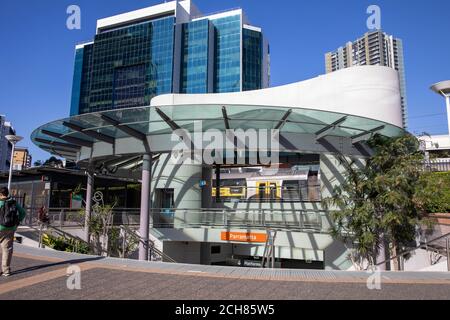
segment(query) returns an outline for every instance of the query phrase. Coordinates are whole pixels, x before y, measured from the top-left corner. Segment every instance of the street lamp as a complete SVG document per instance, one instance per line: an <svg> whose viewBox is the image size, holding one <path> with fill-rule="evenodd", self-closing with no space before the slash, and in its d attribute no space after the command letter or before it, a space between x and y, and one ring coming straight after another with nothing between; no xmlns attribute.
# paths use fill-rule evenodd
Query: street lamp
<svg viewBox="0 0 450 320"><path fill-rule="evenodd" d="M12 172L14 156L15 144L22 140L23 138L24 137L13 135L6 135L5 138L12 144L12 148L11 155L9 172L8 185L8 189L9 191L11 186Z"/></svg>
<svg viewBox="0 0 450 320"><path fill-rule="evenodd" d="M431 86L431 90L432 90L436 93L444 97L446 101L446 106L448 125L448 133L450 136L450 80L445 80L447 81L442 81Z"/></svg>

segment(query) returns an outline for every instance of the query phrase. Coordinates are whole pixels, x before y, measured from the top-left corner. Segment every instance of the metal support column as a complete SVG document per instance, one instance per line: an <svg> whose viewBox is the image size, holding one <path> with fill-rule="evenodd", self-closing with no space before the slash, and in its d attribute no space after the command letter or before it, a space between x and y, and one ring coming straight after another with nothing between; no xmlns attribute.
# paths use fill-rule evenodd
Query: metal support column
<svg viewBox="0 0 450 320"><path fill-rule="evenodd" d="M448 126L448 133L450 136L450 94L446 93L448 94L445 94L447 116Z"/></svg>
<svg viewBox="0 0 450 320"><path fill-rule="evenodd" d="M149 236L149 230L151 201L150 197L151 187L151 181L152 159L151 154L144 154L143 157L142 169L141 196L140 221L140 234L142 241L139 242L139 260L148 260Z"/></svg>
<svg viewBox="0 0 450 320"><path fill-rule="evenodd" d="M86 197L86 201L85 220L84 237L85 241L89 243L90 241L90 237L89 222L91 217L92 207L92 202L94 186L94 174L91 166L87 171L87 180Z"/></svg>
<svg viewBox="0 0 450 320"><path fill-rule="evenodd" d="M10 193L11 191L11 183L13 172L14 155L15 147L15 143L11 142L12 146L10 161L9 168L8 184L7 187L9 191Z"/></svg>
<svg viewBox="0 0 450 320"><path fill-rule="evenodd" d="M31 194L30 205L30 209L28 218L28 222L29 226L31 226L33 221L34 206L35 196L35 184L33 180L31 183Z"/></svg>

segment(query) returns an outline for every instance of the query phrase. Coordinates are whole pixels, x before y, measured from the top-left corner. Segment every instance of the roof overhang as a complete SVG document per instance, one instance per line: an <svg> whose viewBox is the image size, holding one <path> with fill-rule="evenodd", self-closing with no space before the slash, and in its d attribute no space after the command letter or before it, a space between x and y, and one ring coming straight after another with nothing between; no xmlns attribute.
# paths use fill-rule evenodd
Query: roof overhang
<svg viewBox="0 0 450 320"><path fill-rule="evenodd" d="M272 106L225 105L199 105L153 106L107 111L79 115L51 122L40 127L32 133L32 141L39 147L54 154L78 161L97 157L140 154L149 152L158 153L170 152L177 142L173 135L174 131L183 130L188 133L217 131L227 133L238 130L245 132L262 129L272 132L278 132L280 136L280 152L325 152L333 140L345 139L348 143L348 150L344 152L351 153L354 148L353 144L363 142L376 133L389 137L398 136L404 133L404 130L396 126L376 120L347 114L309 109ZM207 142L199 148L207 148ZM75 127L67 123L76 123Z"/></svg>

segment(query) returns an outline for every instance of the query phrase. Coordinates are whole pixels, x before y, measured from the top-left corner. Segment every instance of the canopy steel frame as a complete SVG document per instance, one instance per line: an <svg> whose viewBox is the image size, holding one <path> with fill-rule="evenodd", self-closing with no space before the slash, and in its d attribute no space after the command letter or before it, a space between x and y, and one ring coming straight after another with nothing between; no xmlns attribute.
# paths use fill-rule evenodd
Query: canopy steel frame
<svg viewBox="0 0 450 320"><path fill-rule="evenodd" d="M42 129L41 132L46 135L63 140L69 142L69 143L81 146L92 148L93 146L93 142L74 137L66 136L65 135L54 132L48 130Z"/></svg>
<svg viewBox="0 0 450 320"><path fill-rule="evenodd" d="M281 129L285 124L287 122L288 118L292 112L292 109L289 109L283 116L275 127L274 129L277 130L281 130Z"/></svg>
<svg viewBox="0 0 450 320"><path fill-rule="evenodd" d="M383 125L380 126L375 128L367 131L365 131L359 134L355 135L351 137L352 141L352 145L353 144L357 143L361 141L366 141L370 139L373 135L375 133L384 129L386 127Z"/></svg>
<svg viewBox="0 0 450 320"><path fill-rule="evenodd" d="M181 129L181 127L162 111L159 108L155 107L155 109L158 114L169 126L173 131L180 129Z"/></svg>
<svg viewBox="0 0 450 320"><path fill-rule="evenodd" d="M316 140L318 140L330 134L330 132L331 132L336 129L336 127L346 121L347 117L348 116L343 116L345 117L342 117L330 124L321 129L315 133L316 137Z"/></svg>
<svg viewBox="0 0 450 320"><path fill-rule="evenodd" d="M72 144L68 144L55 141L48 140L40 138L35 138L35 141L49 145L54 146L65 147L63 148L79 150L80 148L80 146Z"/></svg>
<svg viewBox="0 0 450 320"><path fill-rule="evenodd" d="M224 121L225 127L226 129L230 129L229 119L227 114L226 107L224 106L222 106L222 113Z"/></svg>
<svg viewBox="0 0 450 320"><path fill-rule="evenodd" d="M106 142L110 144L114 144L116 139L112 137L102 133L97 132L94 130L86 128L84 128L76 124L71 123L66 121L63 121L63 125L75 131L79 132L88 136L95 139Z"/></svg>
<svg viewBox="0 0 450 320"><path fill-rule="evenodd" d="M112 125L119 130L120 130L129 135L141 141L144 145L146 152L150 152L150 148L145 134L137 130L126 125L115 119L104 114L101 114L100 117L106 122Z"/></svg>

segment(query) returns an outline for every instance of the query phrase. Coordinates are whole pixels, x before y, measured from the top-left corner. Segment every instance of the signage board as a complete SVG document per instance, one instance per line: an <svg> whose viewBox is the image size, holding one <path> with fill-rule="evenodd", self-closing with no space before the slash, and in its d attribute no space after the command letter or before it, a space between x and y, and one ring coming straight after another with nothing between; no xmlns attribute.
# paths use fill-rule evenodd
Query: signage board
<svg viewBox="0 0 450 320"><path fill-rule="evenodd" d="M266 242L267 237L266 233L262 233L242 232L234 232L222 231L221 234L221 240L226 241L247 242L258 242L262 243Z"/></svg>

